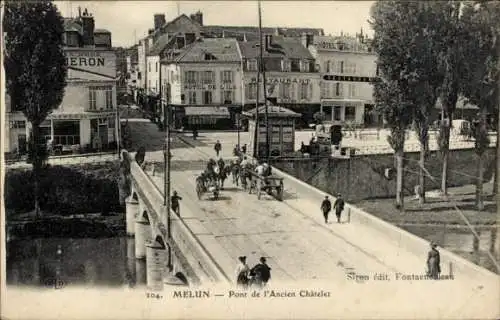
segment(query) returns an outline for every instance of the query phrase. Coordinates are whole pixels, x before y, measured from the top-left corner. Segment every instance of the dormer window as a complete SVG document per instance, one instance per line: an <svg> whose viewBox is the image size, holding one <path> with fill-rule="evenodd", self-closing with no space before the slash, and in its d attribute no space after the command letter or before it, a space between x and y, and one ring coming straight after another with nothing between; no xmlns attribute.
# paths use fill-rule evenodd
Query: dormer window
<svg viewBox="0 0 500 320"><path fill-rule="evenodd" d="M216 58L213 54L209 53L204 53L204 59L205 61L216 60Z"/></svg>

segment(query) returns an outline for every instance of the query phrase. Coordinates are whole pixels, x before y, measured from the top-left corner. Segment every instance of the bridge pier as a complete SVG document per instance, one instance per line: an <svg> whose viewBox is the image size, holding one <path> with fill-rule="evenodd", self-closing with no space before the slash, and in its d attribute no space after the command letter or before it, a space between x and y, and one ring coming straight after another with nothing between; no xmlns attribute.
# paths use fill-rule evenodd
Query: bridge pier
<svg viewBox="0 0 500 320"><path fill-rule="evenodd" d="M164 282L163 284L166 265L166 247L161 237L157 237L154 241L146 241L146 265L147 271L146 276L148 289L160 291L163 290Z"/></svg>
<svg viewBox="0 0 500 320"><path fill-rule="evenodd" d="M138 215L135 222L135 255L136 259L146 259L146 241L151 239L151 229L149 220L147 212L143 210L143 213Z"/></svg>
<svg viewBox="0 0 500 320"><path fill-rule="evenodd" d="M135 232L135 220L139 210L139 203L137 199L134 199L134 198L133 194L126 199L126 230L127 236L134 236Z"/></svg>

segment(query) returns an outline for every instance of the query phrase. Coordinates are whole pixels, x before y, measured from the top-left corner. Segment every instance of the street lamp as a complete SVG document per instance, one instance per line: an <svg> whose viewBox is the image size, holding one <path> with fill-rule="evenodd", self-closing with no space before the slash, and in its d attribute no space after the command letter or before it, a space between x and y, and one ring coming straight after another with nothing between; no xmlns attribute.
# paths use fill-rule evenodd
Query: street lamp
<svg viewBox="0 0 500 320"><path fill-rule="evenodd" d="M168 102L165 106L164 102L165 102L163 98L160 98L160 100L164 114L164 119L165 139L163 148L164 156L164 205L166 213L164 217L165 220L163 221L167 228L168 237L171 237L171 212L170 195L170 183L171 179L170 174L170 126L170 119L168 107Z"/></svg>

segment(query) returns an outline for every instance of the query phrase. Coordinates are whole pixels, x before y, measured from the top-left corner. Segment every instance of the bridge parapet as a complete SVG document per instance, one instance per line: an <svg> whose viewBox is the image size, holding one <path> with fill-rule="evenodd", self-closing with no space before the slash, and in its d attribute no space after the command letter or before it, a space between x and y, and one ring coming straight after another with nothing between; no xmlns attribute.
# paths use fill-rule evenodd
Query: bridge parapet
<svg viewBox="0 0 500 320"><path fill-rule="evenodd" d="M184 270L193 283L228 283L229 279L208 251L196 237L183 220L179 218L173 211L170 212L171 220L171 237L169 237L167 228L163 222L166 214L166 209L163 203L163 194L135 160L133 160L129 153L124 150L123 157L129 160L130 166L130 178L132 186L132 197L134 192L139 200L139 207L141 211L146 211L151 224L153 240L159 237L177 253L184 262L177 265L187 265L188 270Z"/></svg>
<svg viewBox="0 0 500 320"><path fill-rule="evenodd" d="M366 212L356 206L346 203L344 212L350 216L350 222L356 224L367 226L374 232L376 236L373 240L375 242L377 237L388 239L403 250L411 253L420 259L423 273L425 266L425 260L430 249L429 242ZM487 284L498 283L499 277L498 275L463 258L443 248L440 248L441 263L443 276L451 274L462 280L470 280L476 283ZM334 202L337 198L328 194L274 167L272 173L285 178L285 187L292 185L292 187L301 198L305 196L311 198L319 206L325 195L328 195ZM380 259L392 265L398 265L398 257L397 252L388 252L382 256L379 255L385 251L381 250L377 254Z"/></svg>

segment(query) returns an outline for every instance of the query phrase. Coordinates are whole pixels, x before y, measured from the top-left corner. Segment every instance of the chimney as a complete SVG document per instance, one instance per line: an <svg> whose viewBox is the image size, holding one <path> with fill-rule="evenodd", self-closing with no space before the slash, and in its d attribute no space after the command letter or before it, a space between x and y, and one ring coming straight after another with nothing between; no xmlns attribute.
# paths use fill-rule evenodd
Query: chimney
<svg viewBox="0 0 500 320"><path fill-rule="evenodd" d="M154 14L154 30L157 30L163 26L166 22L165 14Z"/></svg>
<svg viewBox="0 0 500 320"><path fill-rule="evenodd" d="M307 48L311 45L313 44L314 40L314 34L306 34L306 48Z"/></svg>
<svg viewBox="0 0 500 320"><path fill-rule="evenodd" d="M94 19L95 18L88 14L86 7L81 18L82 22L83 36L83 45L86 46L90 46L94 45L94 32L95 26Z"/></svg>
<svg viewBox="0 0 500 320"><path fill-rule="evenodd" d="M265 35L265 50L268 52L272 45L272 35L268 34L269 35Z"/></svg>
<svg viewBox="0 0 500 320"><path fill-rule="evenodd" d="M202 26L203 26L203 14L202 12L198 10L196 13L190 15L190 19L195 21Z"/></svg>

